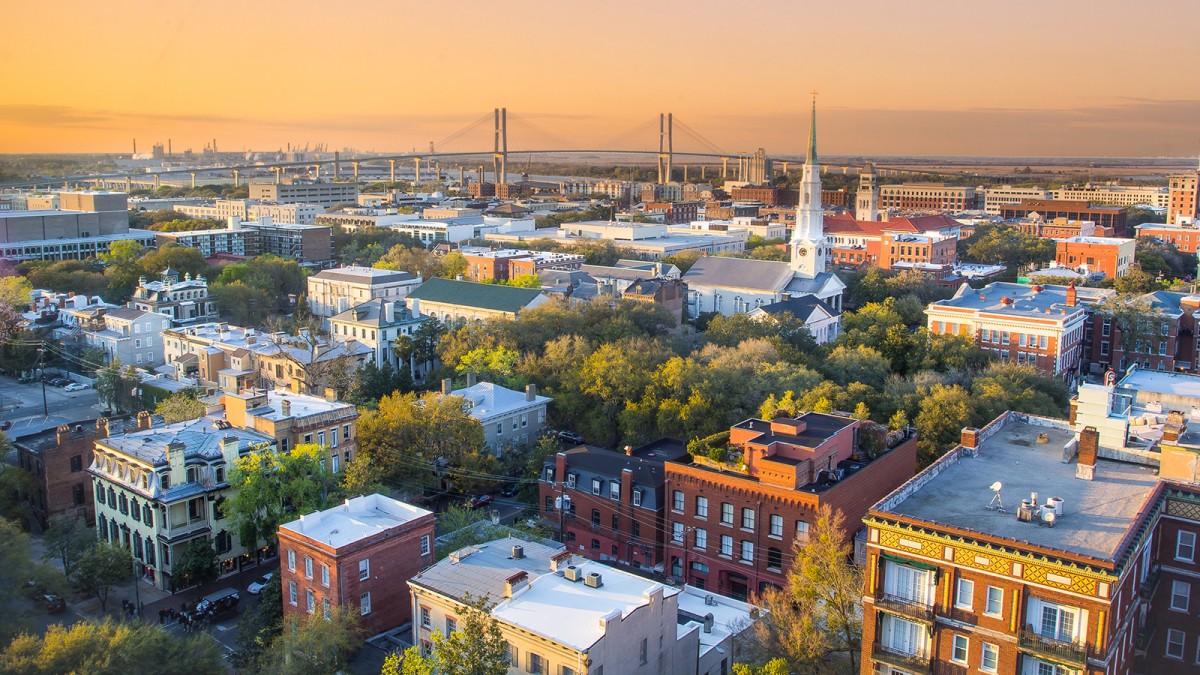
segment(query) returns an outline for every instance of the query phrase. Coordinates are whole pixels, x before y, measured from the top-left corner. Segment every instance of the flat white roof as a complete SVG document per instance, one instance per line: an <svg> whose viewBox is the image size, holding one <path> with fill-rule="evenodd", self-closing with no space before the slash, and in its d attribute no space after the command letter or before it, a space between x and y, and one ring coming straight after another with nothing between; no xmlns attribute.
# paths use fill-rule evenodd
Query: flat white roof
<svg viewBox="0 0 1200 675"><path fill-rule="evenodd" d="M298 520L284 524L280 527L303 537L322 542L337 549L433 513L429 511L376 493L345 500L343 504L324 511L303 515Z"/></svg>
<svg viewBox="0 0 1200 675"><path fill-rule="evenodd" d="M666 598L678 594L679 590L594 561L585 561L576 565L584 577L589 573L601 574L602 585L594 589L581 580L573 582L555 573L541 575L515 594L514 598L503 601L491 610L494 617L578 650L587 650L605 635L602 619L618 610L622 619L640 607L648 605L651 594L660 589Z"/></svg>
<svg viewBox="0 0 1200 675"><path fill-rule="evenodd" d="M752 621L751 612L755 607L747 603L712 593L686 584L678 597L678 606L680 613L700 618L699 636L701 656L718 646L728 637L739 633L751 625ZM686 635L688 631L695 629L696 623L679 621L678 636ZM703 627L703 620L708 613L713 615L713 626L711 632L704 632Z"/></svg>
<svg viewBox="0 0 1200 675"><path fill-rule="evenodd" d="M352 405L339 401L329 401L323 398L310 395L291 393L284 394L276 390L267 390L267 407L258 408L248 411L249 414L266 419L278 421L289 418L301 418L326 412L354 410ZM288 402L290 409L290 414L285 416L282 412L282 405L284 401Z"/></svg>

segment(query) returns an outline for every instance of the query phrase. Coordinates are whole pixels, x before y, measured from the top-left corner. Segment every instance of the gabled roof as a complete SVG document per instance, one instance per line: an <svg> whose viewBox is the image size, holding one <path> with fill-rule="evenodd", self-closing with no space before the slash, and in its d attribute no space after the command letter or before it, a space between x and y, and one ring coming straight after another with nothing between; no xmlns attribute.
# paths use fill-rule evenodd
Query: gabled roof
<svg viewBox="0 0 1200 675"><path fill-rule="evenodd" d="M515 313L523 309L536 300L543 293L538 289L528 289L509 286L479 283L438 278L428 280L415 290L409 293L408 297L424 301L497 311Z"/></svg>
<svg viewBox="0 0 1200 675"><path fill-rule="evenodd" d="M786 288L793 279L795 274L789 264L783 262L711 256L700 257L682 278L690 285L718 286L777 292Z"/></svg>
<svg viewBox="0 0 1200 675"><path fill-rule="evenodd" d="M761 306L755 310L772 316L784 313L789 313L802 322L807 322L814 312L820 310L831 316L836 316L838 313L828 306L825 302L810 295L806 295Z"/></svg>

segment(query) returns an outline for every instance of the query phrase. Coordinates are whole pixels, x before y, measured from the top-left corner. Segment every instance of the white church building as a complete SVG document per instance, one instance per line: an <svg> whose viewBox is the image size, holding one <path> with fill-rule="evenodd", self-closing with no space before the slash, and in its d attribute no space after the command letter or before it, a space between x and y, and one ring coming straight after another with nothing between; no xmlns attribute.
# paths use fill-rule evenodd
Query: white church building
<svg viewBox="0 0 1200 675"><path fill-rule="evenodd" d="M824 231L820 170L816 150L816 107L814 99L807 157L802 176L796 223L790 243L790 262L783 262L710 256L700 258L682 278L688 285L687 311L694 318L704 313L715 312L728 316L740 312L747 312L791 298L813 296L840 314L845 284L834 274L826 269L828 243Z"/></svg>

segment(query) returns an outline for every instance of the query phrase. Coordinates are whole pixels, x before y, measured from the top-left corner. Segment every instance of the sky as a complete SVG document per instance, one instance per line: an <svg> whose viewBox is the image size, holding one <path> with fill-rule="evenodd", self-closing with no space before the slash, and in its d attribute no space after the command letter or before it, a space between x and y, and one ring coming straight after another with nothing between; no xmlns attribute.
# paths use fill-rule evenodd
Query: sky
<svg viewBox="0 0 1200 675"><path fill-rule="evenodd" d="M723 152L803 153L812 91L818 92L819 146L823 154L864 155L1193 156L1200 152L1200 76L1196 72L1194 28L1200 24L1200 3L1193 0L947 2L764 0L752 3L662 0L551 1L273 0L58 0L51 2L11 2L4 12L9 29L0 45L0 153L125 152L171 139L173 150L200 149L215 137L221 150L273 150L306 143L381 152L427 148L432 141L445 151L487 149L492 144L490 120L454 140L446 140L500 106L509 109L509 150L562 148L559 138L580 149L657 148L657 115L668 112ZM698 152L704 145L679 128L675 149Z"/></svg>

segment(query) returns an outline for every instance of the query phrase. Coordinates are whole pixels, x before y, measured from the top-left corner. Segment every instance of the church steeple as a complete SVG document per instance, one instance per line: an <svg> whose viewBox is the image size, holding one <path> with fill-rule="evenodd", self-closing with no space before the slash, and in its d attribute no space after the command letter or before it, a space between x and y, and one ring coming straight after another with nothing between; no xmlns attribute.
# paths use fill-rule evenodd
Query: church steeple
<svg viewBox="0 0 1200 675"><path fill-rule="evenodd" d="M813 92L813 98L808 149L799 190L799 202L797 208L796 221L791 242L791 267L800 277L811 278L825 271L826 242L823 227L822 189L816 149L816 92Z"/></svg>

